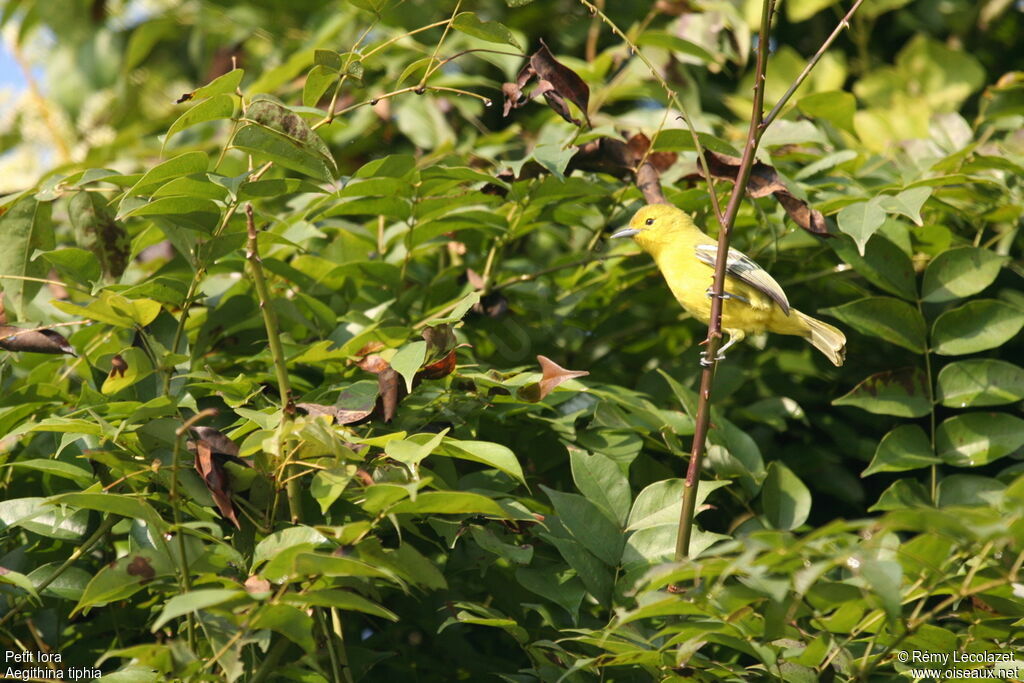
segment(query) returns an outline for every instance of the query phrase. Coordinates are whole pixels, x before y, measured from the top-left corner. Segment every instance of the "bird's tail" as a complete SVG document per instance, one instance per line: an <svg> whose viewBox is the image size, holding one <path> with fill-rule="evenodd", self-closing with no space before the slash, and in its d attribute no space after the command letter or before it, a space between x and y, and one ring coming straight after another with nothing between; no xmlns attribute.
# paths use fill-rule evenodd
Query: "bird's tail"
<svg viewBox="0 0 1024 683"><path fill-rule="evenodd" d="M833 326L802 313L794 310L799 319L807 326L808 332L805 336L813 346L823 353L835 366L842 366L845 358L845 349L846 339L844 334L840 330Z"/></svg>

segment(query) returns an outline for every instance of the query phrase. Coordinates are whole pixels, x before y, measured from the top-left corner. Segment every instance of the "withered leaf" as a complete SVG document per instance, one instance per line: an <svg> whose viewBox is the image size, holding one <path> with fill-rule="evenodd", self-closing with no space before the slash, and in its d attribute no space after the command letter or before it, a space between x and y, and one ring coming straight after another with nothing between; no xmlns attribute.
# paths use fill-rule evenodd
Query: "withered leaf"
<svg viewBox="0 0 1024 683"><path fill-rule="evenodd" d="M210 492L215 503L223 516L228 519L238 528L241 528L233 508L228 478L221 464L213 456L212 450L208 442L201 440L196 443L195 468Z"/></svg>
<svg viewBox="0 0 1024 683"><path fill-rule="evenodd" d="M214 453L219 454L237 457L239 453L239 447L230 439L218 430L212 427L206 426L195 426L190 429L198 438L207 443Z"/></svg>
<svg viewBox="0 0 1024 683"><path fill-rule="evenodd" d="M756 198L774 195L794 222L802 228L815 234L827 235L828 233L823 214L819 211L811 209L808 203L794 196L781 181L777 172L772 166L756 161L752 167L746 190L750 196ZM705 153L710 173L713 177L735 183L741 162L739 158L706 150ZM700 171L696 174L691 174L690 178L703 176Z"/></svg>
<svg viewBox="0 0 1024 683"><path fill-rule="evenodd" d="M129 368L128 364L121 355L117 354L111 358L111 369L109 373L109 377L124 377L125 373Z"/></svg>
<svg viewBox="0 0 1024 683"><path fill-rule="evenodd" d="M385 422L390 422L394 417L399 402L406 393L405 384L398 372L389 366L378 374L378 384L380 413Z"/></svg>
<svg viewBox="0 0 1024 683"><path fill-rule="evenodd" d="M379 354L371 354L361 359L357 362L357 366L362 370L376 374L380 373L389 366L386 360L384 360Z"/></svg>
<svg viewBox="0 0 1024 683"><path fill-rule="evenodd" d="M634 164L639 163L648 151L651 145L650 139L643 133L637 133L628 139L626 144L634 160ZM663 172L672 166L678 160L678 154L674 152L655 152L647 154L646 161L651 164L656 171Z"/></svg>
<svg viewBox="0 0 1024 683"><path fill-rule="evenodd" d="M552 94L557 94L559 99L563 98L572 102L579 108L587 122L590 126L588 111L589 107L589 87L576 73L556 60L551 53L545 43L541 40L541 48L531 56L530 63L540 80L549 82L553 86L551 90L544 93L550 104ZM567 110L565 114L559 113L570 122L579 126L579 122L567 116Z"/></svg>
<svg viewBox="0 0 1024 683"><path fill-rule="evenodd" d="M542 94L551 108L568 122L580 127L581 122L573 117L567 105L566 100L576 105L580 109L589 127L589 87L576 73L555 59L546 45L541 40L541 47L530 57L529 61L519 72L515 83L505 83L502 87L504 98L503 115L508 116L512 109L519 108L531 99ZM525 96L523 89L536 76L539 85L529 94Z"/></svg>
<svg viewBox="0 0 1024 683"><path fill-rule="evenodd" d="M448 323L439 325L426 327L422 333L422 337L427 343L427 358L434 358L446 355L454 348L457 342L452 326Z"/></svg>
<svg viewBox="0 0 1024 683"><path fill-rule="evenodd" d="M23 329L9 325L0 325L0 348L10 351L20 351L50 354L67 354L73 356L77 355L66 338L60 334L50 329Z"/></svg>
<svg viewBox="0 0 1024 683"><path fill-rule="evenodd" d="M248 593L253 594L269 593L271 589L271 585L269 581L253 574L252 576L248 577L244 583L244 588Z"/></svg>
<svg viewBox="0 0 1024 683"><path fill-rule="evenodd" d="M457 361L456 354L456 350L452 349L449 353L442 358L421 368L416 374L417 378L432 380L440 379L452 373L456 366Z"/></svg>
<svg viewBox="0 0 1024 683"><path fill-rule="evenodd" d="M570 370L560 366L545 356L538 355L537 359L541 367L542 377L539 382L523 386L517 392L517 396L524 400L535 402L542 400L547 396L559 385L564 382L572 379L589 375L589 371Z"/></svg>

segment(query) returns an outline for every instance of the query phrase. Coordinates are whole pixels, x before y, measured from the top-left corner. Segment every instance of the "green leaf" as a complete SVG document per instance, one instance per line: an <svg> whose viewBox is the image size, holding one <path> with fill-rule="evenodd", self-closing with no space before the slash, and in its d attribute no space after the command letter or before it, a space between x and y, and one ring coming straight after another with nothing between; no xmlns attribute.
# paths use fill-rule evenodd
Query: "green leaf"
<svg viewBox="0 0 1024 683"><path fill-rule="evenodd" d="M716 63L714 56L701 46L689 40L661 31L646 31L636 39L636 44L640 46L648 46L665 49L690 56L709 64Z"/></svg>
<svg viewBox="0 0 1024 683"><path fill-rule="evenodd" d="M633 531L665 525L677 525L681 515L682 499L685 488L685 479L666 479L649 485L640 492L633 503L629 516L627 530ZM730 483L724 480L700 480L695 499L695 514L699 514L701 506L712 492Z"/></svg>
<svg viewBox="0 0 1024 683"><path fill-rule="evenodd" d="M571 468L574 482L581 493L599 508L612 520L617 522L620 526L625 524L629 514L631 503L631 494L628 479L614 460L600 453L591 454L576 448L569 448Z"/></svg>
<svg viewBox="0 0 1024 683"><path fill-rule="evenodd" d="M923 353L926 345L926 329L924 320L919 311L905 302L889 297L867 297L837 307L829 308L822 311L852 326L860 332L876 337L918 353Z"/></svg>
<svg viewBox="0 0 1024 683"><path fill-rule="evenodd" d="M0 501L0 531L10 527L20 527L48 538L71 541L81 540L88 528L89 516L88 512L83 510L68 510L44 506L46 499L35 497L26 497Z"/></svg>
<svg viewBox="0 0 1024 683"><path fill-rule="evenodd" d="M850 93L843 91L830 91L817 93L803 97L797 103L797 107L807 116L822 119L851 134L856 134L854 126L854 114L856 110L856 98Z"/></svg>
<svg viewBox="0 0 1024 683"><path fill-rule="evenodd" d="M468 294L459 301L447 316L430 320L427 324L433 327L444 324L454 324L460 322L467 312L480 301L480 292L474 291Z"/></svg>
<svg viewBox="0 0 1024 683"><path fill-rule="evenodd" d="M877 597L888 618L894 622L898 619L901 613L901 594L902 568L898 562L891 560L879 560L863 558L859 570L860 574L873 594Z"/></svg>
<svg viewBox="0 0 1024 683"><path fill-rule="evenodd" d="M339 75L337 71L326 66L318 64L311 69L306 78L303 88L302 101L304 106L311 107L316 106L330 86L339 79ZM318 54L323 51L317 50Z"/></svg>
<svg viewBox="0 0 1024 683"><path fill-rule="evenodd" d="M166 146L167 142L176 134L186 129L207 121L232 118L235 108L235 97L225 94L221 94L200 102L189 109L176 119L169 128L163 139L163 145Z"/></svg>
<svg viewBox="0 0 1024 683"><path fill-rule="evenodd" d="M943 478L938 487L938 507L963 506L986 506L997 507L1007 486L994 478L965 474L954 474Z"/></svg>
<svg viewBox="0 0 1024 683"><path fill-rule="evenodd" d="M923 370L916 368L909 368L901 370L887 371L874 374L863 380L847 394L834 400L831 404L855 406L876 414L891 415L902 417L920 417L931 413L931 404L929 397L928 379Z"/></svg>
<svg viewBox="0 0 1024 683"><path fill-rule="evenodd" d="M311 552L300 552L293 557L294 574L300 576L353 577L357 576L382 578L397 581L392 573L372 564L348 557L342 557Z"/></svg>
<svg viewBox="0 0 1024 683"><path fill-rule="evenodd" d="M1024 368L1004 361L989 359L970 359L951 363L939 372L937 380L937 391L940 402L946 407L978 407L998 405L1015 402L1024 399Z"/></svg>
<svg viewBox="0 0 1024 683"><path fill-rule="evenodd" d="M64 505L86 509L96 510L110 514L116 514L127 518L143 520L156 532L161 533L167 525L150 504L142 499L129 496L110 493L68 493L48 498L46 502L52 505Z"/></svg>
<svg viewBox="0 0 1024 683"><path fill-rule="evenodd" d="M525 485L525 480L521 467L514 453L508 448L500 444L482 441L459 440L446 437L435 451L435 454L483 463L507 474Z"/></svg>
<svg viewBox="0 0 1024 683"><path fill-rule="evenodd" d="M406 384L406 390L411 393L413 380L416 373L424 363L427 345L425 341L417 341L405 345L395 353L390 362L392 368L402 376Z"/></svg>
<svg viewBox="0 0 1024 683"><path fill-rule="evenodd" d="M45 278L47 268L41 261L31 259L37 249L48 250L53 249L54 243L53 227L50 220L51 207L49 203L37 202L30 196L22 196L0 216L0 233L3 237L3 247L0 251L0 276L6 275L21 278ZM39 291L41 283L27 280L0 277L0 285L6 297L5 302L8 309L13 309L19 320L26 320L26 306Z"/></svg>
<svg viewBox="0 0 1024 683"><path fill-rule="evenodd" d="M1024 325L1024 311L998 300L985 299L971 301L962 306L944 313L934 321L932 333L932 341L935 352L942 355L964 355L998 347L1016 336Z"/></svg>
<svg viewBox="0 0 1024 683"><path fill-rule="evenodd" d="M496 502L489 497L474 493L462 491L432 491L419 493L414 500L407 498L388 510L389 514L411 513L416 514L482 514L504 518L508 515Z"/></svg>
<svg viewBox="0 0 1024 683"><path fill-rule="evenodd" d="M809 489L789 468L779 461L769 463L765 480L762 488L761 499L765 517L772 526L779 529L791 530L805 523L810 513L812 499Z"/></svg>
<svg viewBox="0 0 1024 683"><path fill-rule="evenodd" d="M882 225L885 221L885 212L882 207L882 201L880 197L876 197L866 202L860 202L849 205L841 209L837 217L837 221L840 231L852 237L862 257L865 253L865 246L870 238Z"/></svg>
<svg viewBox="0 0 1024 683"><path fill-rule="evenodd" d="M128 299L105 289L98 299L83 307L63 301L54 301L53 304L56 308L72 315L120 327L132 328L136 325L145 326L154 320L161 310L161 306L158 302L148 299Z"/></svg>
<svg viewBox="0 0 1024 683"><path fill-rule="evenodd" d="M156 632L165 624L173 619L192 612L196 612L247 596L244 590L232 589L200 589L173 596L165 603L162 612L151 627L152 632Z"/></svg>
<svg viewBox="0 0 1024 683"><path fill-rule="evenodd" d="M918 226L922 226L923 222L920 215L920 211L924 203L932 195L932 188L925 186L921 186L905 190L895 195L884 195L880 197L882 207L886 212L899 214L907 217Z"/></svg>
<svg viewBox="0 0 1024 683"><path fill-rule="evenodd" d="M33 598L38 600L39 596L35 589L33 582L28 576L19 572L4 567L0 567L0 583L3 583L15 586L23 590Z"/></svg>
<svg viewBox="0 0 1024 683"><path fill-rule="evenodd" d="M963 467L974 467L987 464L1012 453L1024 445L1024 419L1003 413L974 412L955 416L946 420L939 425L936 431L936 446L939 457L948 464Z"/></svg>
<svg viewBox="0 0 1024 683"><path fill-rule="evenodd" d="M331 607L351 611L358 611L377 616L393 621L399 621L398 616L391 611L355 593L349 591L336 589L325 589L302 593L288 592L281 598L285 602L293 603L307 607L316 606Z"/></svg>
<svg viewBox="0 0 1024 683"><path fill-rule="evenodd" d="M99 262L92 252L76 247L69 247L40 253L45 260L57 268L58 272L69 277L71 281L82 283L96 282L100 278L101 272Z"/></svg>
<svg viewBox="0 0 1024 683"><path fill-rule="evenodd" d="M149 358L142 349L135 347L128 347L118 352L125 365L123 372L110 372L101 387L101 392L106 395L112 395L138 382L148 376L153 369Z"/></svg>
<svg viewBox="0 0 1024 683"><path fill-rule="evenodd" d="M472 12L462 12L454 17L451 23L451 27L465 34L493 43L505 43L522 50L522 47L507 27L497 21L482 21Z"/></svg>
<svg viewBox="0 0 1024 683"><path fill-rule="evenodd" d="M132 551L108 565L101 568L85 587L72 613L74 614L91 607L100 606L116 601L126 599L156 579L174 574L174 566L170 558L164 553L154 549L144 548Z"/></svg>
<svg viewBox="0 0 1024 683"><path fill-rule="evenodd" d="M353 465L342 466L319 471L313 478L310 484L310 493L319 504L321 508L321 513L326 515L328 510L343 492L357 472L357 467Z"/></svg>
<svg viewBox="0 0 1024 683"><path fill-rule="evenodd" d="M541 488L550 499L561 522L576 541L608 566L615 567L619 564L625 536L622 529L589 500L580 495L560 492L541 485Z"/></svg>
<svg viewBox="0 0 1024 683"><path fill-rule="evenodd" d="M862 255L851 238L845 237L828 241L842 259L873 284L886 291L909 301L917 301L916 277L911 259L905 252L882 234L877 234L867 244Z"/></svg>
<svg viewBox="0 0 1024 683"><path fill-rule="evenodd" d="M313 618L297 607L281 604L266 604L260 606L251 617L250 627L255 630L267 629L272 630L286 637L308 653L314 653L316 649L316 644L313 638L314 626Z"/></svg>
<svg viewBox="0 0 1024 683"><path fill-rule="evenodd" d="M385 452L387 456L412 467L416 467L425 458L430 455L441 442L449 430L447 428L436 434L418 434L406 439L392 439L385 444Z"/></svg>
<svg viewBox="0 0 1024 683"><path fill-rule="evenodd" d="M245 70L236 68L216 78L208 84L197 89L192 94L192 99L210 98L223 93L234 93L240 85Z"/></svg>
<svg viewBox="0 0 1024 683"><path fill-rule="evenodd" d="M95 475L91 472L75 465L60 460L31 458L3 464L0 467L14 467L34 470L71 480L83 488L90 486L95 480Z"/></svg>
<svg viewBox="0 0 1024 683"><path fill-rule="evenodd" d="M185 196L159 197L147 203L141 204L118 216L118 219L149 216L166 218L177 225L208 234L212 234L220 219L220 207L212 200L199 197Z"/></svg>
<svg viewBox="0 0 1024 683"><path fill-rule="evenodd" d="M327 538L320 532L310 527L300 526L292 526L265 537L256 547L253 554L252 565L255 568L265 561L274 557L288 549L299 547L305 550L311 550L316 546L328 542Z"/></svg>
<svg viewBox="0 0 1024 683"><path fill-rule="evenodd" d="M147 194L170 179L200 173L205 173L209 165L209 158L205 152L195 151L181 154L155 166L148 171L125 192L125 197L130 197L136 195ZM122 219L127 205L123 201L117 217Z"/></svg>
<svg viewBox="0 0 1024 683"><path fill-rule="evenodd" d="M934 455L927 435L919 425L908 424L898 426L883 437L877 448L870 464L862 473L862 478L880 472L906 471L929 466L942 461Z"/></svg>
<svg viewBox="0 0 1024 683"><path fill-rule="evenodd" d="M517 569L515 576L520 585L530 591L559 605L574 617L578 614L579 607L586 592L585 587L574 571L570 570L557 571L553 568L544 570L529 568Z"/></svg>
<svg viewBox="0 0 1024 683"><path fill-rule="evenodd" d="M241 128L235 135L232 142L233 146L279 164L284 167L296 171L325 182L331 181L336 170L332 159L325 158L320 154L311 151L300 142L280 132L259 124L250 124Z"/></svg>
<svg viewBox="0 0 1024 683"><path fill-rule="evenodd" d="M986 288L995 280L1007 258L984 248L966 246L955 248L942 252L929 263L925 271L922 288L922 300L933 303L944 302L977 294Z"/></svg>
<svg viewBox="0 0 1024 683"><path fill-rule="evenodd" d="M882 493L877 502L868 509L869 512L899 510L910 508L930 506L929 495L917 480L905 478L896 481Z"/></svg>

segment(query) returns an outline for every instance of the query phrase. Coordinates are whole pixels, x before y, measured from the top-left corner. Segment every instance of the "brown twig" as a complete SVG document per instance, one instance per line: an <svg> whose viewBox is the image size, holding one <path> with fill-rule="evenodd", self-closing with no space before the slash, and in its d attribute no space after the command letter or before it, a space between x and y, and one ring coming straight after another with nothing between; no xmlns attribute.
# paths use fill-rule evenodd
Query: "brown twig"
<svg viewBox="0 0 1024 683"><path fill-rule="evenodd" d="M736 180L719 233L708 330L704 354L707 360L701 376L694 435L684 489L677 539L675 558L677 562L688 556L701 463L709 426L711 405L710 401L712 384L717 363L716 358L721 337L721 318L728 250L732 227L745 191L759 141L762 133L763 102L768 40L775 0L763 0L757 55L752 113L746 142Z"/></svg>

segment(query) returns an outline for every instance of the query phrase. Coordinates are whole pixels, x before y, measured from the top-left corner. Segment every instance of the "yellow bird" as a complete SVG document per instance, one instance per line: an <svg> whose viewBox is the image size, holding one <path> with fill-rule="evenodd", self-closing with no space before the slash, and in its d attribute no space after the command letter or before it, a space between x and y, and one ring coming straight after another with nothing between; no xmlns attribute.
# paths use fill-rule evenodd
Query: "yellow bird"
<svg viewBox="0 0 1024 683"><path fill-rule="evenodd" d="M841 366L844 362L846 337L839 329L791 308L783 289L769 274L741 252L729 248L721 325L729 339L719 352L716 360L722 360L724 351L750 333L770 332L800 336L806 339L836 366ZM696 226L688 215L676 207L664 204L654 204L643 207L633 216L628 227L613 234L611 238L633 237L639 246L652 255L676 299L691 315L707 324L711 313L711 286L713 281L717 244Z"/></svg>

